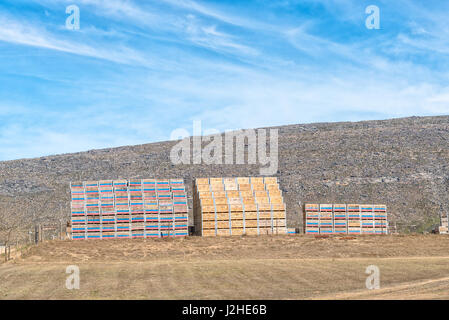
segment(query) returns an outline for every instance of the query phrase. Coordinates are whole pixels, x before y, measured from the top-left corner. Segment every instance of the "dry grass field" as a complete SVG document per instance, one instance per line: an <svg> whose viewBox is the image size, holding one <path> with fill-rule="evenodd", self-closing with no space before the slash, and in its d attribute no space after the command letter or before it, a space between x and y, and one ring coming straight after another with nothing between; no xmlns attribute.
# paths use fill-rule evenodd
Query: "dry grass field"
<svg viewBox="0 0 449 320"><path fill-rule="evenodd" d="M194 237L182 239L153 239L86 241L60 241L48 242L29 248L21 257L7 263L0 264L0 299L7 299L449 299L449 237L442 235L362 236L353 239L336 236L319 240L313 236L296 235L292 236L260 236L206 238ZM367 290L365 286L365 268L373 264L380 268L380 290ZM80 269L80 290L70 290L65 288L67 265L77 265Z"/></svg>

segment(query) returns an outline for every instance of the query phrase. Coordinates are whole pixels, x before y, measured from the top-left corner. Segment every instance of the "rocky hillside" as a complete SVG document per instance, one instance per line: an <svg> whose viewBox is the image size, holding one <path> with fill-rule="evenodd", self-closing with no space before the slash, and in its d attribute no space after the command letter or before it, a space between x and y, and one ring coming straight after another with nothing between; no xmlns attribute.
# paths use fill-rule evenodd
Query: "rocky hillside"
<svg viewBox="0 0 449 320"><path fill-rule="evenodd" d="M299 202L383 203L388 205L391 223L397 223L398 229L417 231L427 230L438 221L440 211L449 211L449 174L448 170L449 150L449 116L408 118L379 121L305 124L277 127L279 131L279 168L277 172L287 205L289 227L301 227L302 215ZM0 210L19 209L29 217L41 221L69 219L69 181L82 180L158 177L162 178L181 177L185 179L190 199L192 179L196 177L219 176L259 176L259 165L173 165L170 160L170 151L175 142L170 141L148 144L28 159L0 162Z"/></svg>

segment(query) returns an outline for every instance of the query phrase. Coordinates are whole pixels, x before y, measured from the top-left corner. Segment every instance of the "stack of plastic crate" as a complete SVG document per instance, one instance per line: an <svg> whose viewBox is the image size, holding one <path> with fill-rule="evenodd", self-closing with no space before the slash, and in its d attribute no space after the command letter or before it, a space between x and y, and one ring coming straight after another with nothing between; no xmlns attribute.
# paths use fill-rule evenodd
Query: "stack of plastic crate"
<svg viewBox="0 0 449 320"><path fill-rule="evenodd" d="M334 231L333 229L334 234L346 234L348 233L347 212L346 205L344 204L334 204L333 207L333 225Z"/></svg>
<svg viewBox="0 0 449 320"><path fill-rule="evenodd" d="M305 204L304 217L304 221L305 233L308 234L319 234L320 208L319 204Z"/></svg>
<svg viewBox="0 0 449 320"><path fill-rule="evenodd" d="M331 204L320 204L320 221L319 219L320 234L333 234L333 205Z"/></svg>
<svg viewBox="0 0 449 320"><path fill-rule="evenodd" d="M355 235L360 234L362 233L361 229L362 223L361 218L361 214L360 205L358 204L348 204L347 206L348 226L348 234L352 234Z"/></svg>

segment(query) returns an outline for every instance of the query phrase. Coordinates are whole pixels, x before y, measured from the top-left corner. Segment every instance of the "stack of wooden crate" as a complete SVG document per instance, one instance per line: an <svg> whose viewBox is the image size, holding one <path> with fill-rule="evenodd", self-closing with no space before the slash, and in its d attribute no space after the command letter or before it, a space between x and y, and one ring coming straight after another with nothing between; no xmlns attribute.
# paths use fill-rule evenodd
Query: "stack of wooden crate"
<svg viewBox="0 0 449 320"><path fill-rule="evenodd" d="M346 204L334 204L333 207L333 233L336 234L347 234L348 232L348 218Z"/></svg>
<svg viewBox="0 0 449 320"><path fill-rule="evenodd" d="M101 232L100 209L100 197L98 181L85 181L86 206L87 226L87 230L86 237L89 239L101 239Z"/></svg>
<svg viewBox="0 0 449 320"><path fill-rule="evenodd" d="M348 204L347 206L348 228L348 234L357 235L362 233L362 223L361 216L360 205L356 204Z"/></svg>
<svg viewBox="0 0 449 320"><path fill-rule="evenodd" d="M183 179L170 179L170 186L172 194L173 203L174 221L174 236L188 236L188 209L186 191Z"/></svg>
<svg viewBox="0 0 449 320"><path fill-rule="evenodd" d="M116 226L116 215L114 203L114 188L112 180L103 180L99 182L100 203L101 223L101 233L103 239L111 238L115 238Z"/></svg>
<svg viewBox="0 0 449 320"><path fill-rule="evenodd" d="M360 205L361 215L361 220L362 226L361 233L364 234L375 234L374 229L374 220L375 222L374 216L374 212L373 205Z"/></svg>
<svg viewBox="0 0 449 320"><path fill-rule="evenodd" d="M72 182L71 185L71 215L72 237L74 239L85 239L87 218L86 217L85 206L86 194L85 196L84 183L82 182Z"/></svg>
<svg viewBox="0 0 449 320"><path fill-rule="evenodd" d="M307 204L306 203L304 212L305 212L304 222L305 226L305 233L308 234L319 234L320 218L320 208L319 204Z"/></svg>
<svg viewBox="0 0 449 320"><path fill-rule="evenodd" d="M130 234L130 209L129 202L128 185L127 180L113 180L114 194L115 207L116 215L116 232L115 236L118 238L129 238Z"/></svg>
<svg viewBox="0 0 449 320"><path fill-rule="evenodd" d="M319 224L320 228L320 234L332 234L333 232L333 208L332 204L320 204L320 216L319 214L320 222Z"/></svg>
<svg viewBox="0 0 449 320"><path fill-rule="evenodd" d="M448 234L449 232L449 228L448 215L441 215L441 222L439 228L439 233L442 234Z"/></svg>
<svg viewBox="0 0 449 320"><path fill-rule="evenodd" d="M387 209L385 205L373 205L374 217L374 233L377 234L384 234L388 233L387 211Z"/></svg>
<svg viewBox="0 0 449 320"><path fill-rule="evenodd" d="M184 183L182 179L159 180L153 179L132 179L128 180L113 180L92 181L71 183L72 202L71 206L72 220L72 239L96 239L119 238L170 237L188 235L188 209Z"/></svg>
<svg viewBox="0 0 449 320"><path fill-rule="evenodd" d="M250 235L271 234L286 234L286 214L284 201L276 178L270 177L240 177L236 178L199 178L194 181L194 213L195 229L198 234L204 236L241 235L246 234Z"/></svg>
<svg viewBox="0 0 449 320"><path fill-rule="evenodd" d="M305 204L304 211L304 232L307 234L351 234L355 235L360 234L388 234L387 210L385 205L333 204Z"/></svg>

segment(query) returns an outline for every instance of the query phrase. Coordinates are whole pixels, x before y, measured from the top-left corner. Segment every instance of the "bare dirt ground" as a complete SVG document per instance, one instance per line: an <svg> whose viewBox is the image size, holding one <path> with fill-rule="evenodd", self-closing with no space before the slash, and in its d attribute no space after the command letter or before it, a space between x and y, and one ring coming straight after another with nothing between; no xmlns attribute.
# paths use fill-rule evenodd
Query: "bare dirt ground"
<svg viewBox="0 0 449 320"><path fill-rule="evenodd" d="M20 257L7 263L0 264L0 299L449 299L449 237L442 235L372 236L361 236L351 240L340 237L317 239L313 236L291 235L287 236L260 236L169 239L156 239L72 241L58 241L48 242L32 247ZM378 265L380 272L380 290L366 290L365 282L368 275L365 271L369 265ZM77 265L80 269L80 290L68 290L65 286L67 276L66 267L70 265Z"/></svg>

